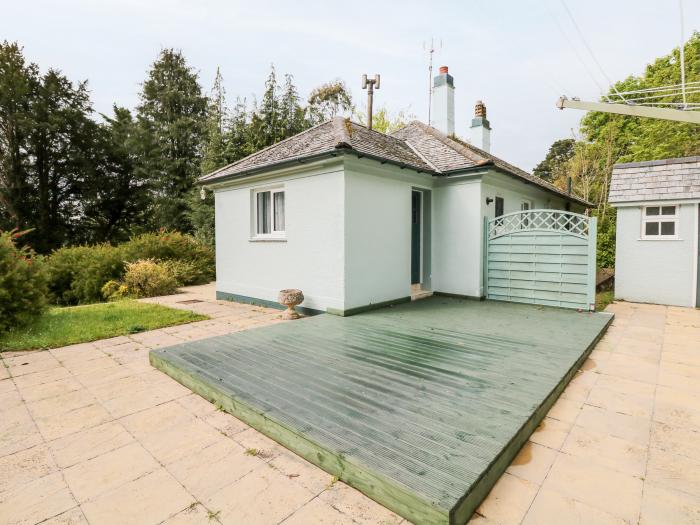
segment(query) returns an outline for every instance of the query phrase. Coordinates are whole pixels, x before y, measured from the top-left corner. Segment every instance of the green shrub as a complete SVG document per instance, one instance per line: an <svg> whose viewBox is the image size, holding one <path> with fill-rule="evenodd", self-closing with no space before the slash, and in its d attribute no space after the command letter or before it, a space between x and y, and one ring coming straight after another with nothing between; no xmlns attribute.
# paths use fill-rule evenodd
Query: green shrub
<svg viewBox="0 0 700 525"><path fill-rule="evenodd" d="M42 260L36 257L32 251L25 247L19 249L15 244L15 238L19 237L22 233L0 232L0 333L25 324L43 312L47 303L47 277Z"/></svg>
<svg viewBox="0 0 700 525"><path fill-rule="evenodd" d="M108 281L119 279L124 271L124 257L120 248L105 244L91 246L82 246L61 248L53 252L47 259L47 263L50 281L49 288L55 302L66 305L82 304L98 302L103 299L102 288Z"/></svg>
<svg viewBox="0 0 700 525"><path fill-rule="evenodd" d="M179 261L183 263L176 271L181 285L203 284L212 280L215 276L215 257L212 249L191 236L177 232L161 231L156 233L147 233L132 238L121 246L124 254L125 261L132 262L141 259L151 259L161 261Z"/></svg>
<svg viewBox="0 0 700 525"><path fill-rule="evenodd" d="M101 292L103 298L109 301L124 299L129 297L130 295L127 285L121 283L114 280L110 280L102 287Z"/></svg>
<svg viewBox="0 0 700 525"><path fill-rule="evenodd" d="M49 277L49 289L54 302L64 305L84 304L121 298L143 292L120 288L124 283L120 282L125 275L126 264L144 260L161 263L178 286L207 283L215 277L215 263L214 254L211 248L202 244L190 236L176 232L162 232L142 234L116 247L106 244L60 248L47 257L47 265ZM114 281L114 285L107 286L110 281Z"/></svg>
<svg viewBox="0 0 700 525"><path fill-rule="evenodd" d="M168 270L178 283L178 286L183 286L193 284L201 284L210 281L209 273L192 261L182 260L166 260L161 262Z"/></svg>
<svg viewBox="0 0 700 525"><path fill-rule="evenodd" d="M123 280L123 284L127 287L129 295L136 297L150 297L170 294L176 291L178 284L175 278L166 265L153 259L144 259L126 264L126 270Z"/></svg>

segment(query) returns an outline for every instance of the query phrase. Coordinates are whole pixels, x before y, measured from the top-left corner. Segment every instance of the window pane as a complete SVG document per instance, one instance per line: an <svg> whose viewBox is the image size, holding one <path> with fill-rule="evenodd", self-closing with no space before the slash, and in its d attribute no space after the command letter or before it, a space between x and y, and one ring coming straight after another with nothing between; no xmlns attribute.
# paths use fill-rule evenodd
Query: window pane
<svg viewBox="0 0 700 525"><path fill-rule="evenodd" d="M661 209L661 214L664 215L675 215L676 211L676 207L674 206L663 206Z"/></svg>
<svg viewBox="0 0 700 525"><path fill-rule="evenodd" d="M671 236L675 235L675 222L662 222L661 225L661 235L667 235Z"/></svg>
<svg viewBox="0 0 700 525"><path fill-rule="evenodd" d="M659 223L657 222L647 222L645 225L645 235L649 236L652 235L659 235Z"/></svg>
<svg viewBox="0 0 700 525"><path fill-rule="evenodd" d="M259 192L257 195L257 234L270 234L270 192Z"/></svg>
<svg viewBox="0 0 700 525"><path fill-rule="evenodd" d="M646 210L646 215L649 216L655 216L659 215L659 212L660 208L658 207L647 207Z"/></svg>
<svg viewBox="0 0 700 525"><path fill-rule="evenodd" d="M285 231L285 196L284 192L275 192L274 195L274 231Z"/></svg>

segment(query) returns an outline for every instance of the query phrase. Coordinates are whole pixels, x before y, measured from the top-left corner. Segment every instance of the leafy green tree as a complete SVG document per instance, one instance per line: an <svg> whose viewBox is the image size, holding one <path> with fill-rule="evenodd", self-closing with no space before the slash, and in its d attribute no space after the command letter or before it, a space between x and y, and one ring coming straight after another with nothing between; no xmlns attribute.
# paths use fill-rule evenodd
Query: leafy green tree
<svg viewBox="0 0 700 525"><path fill-rule="evenodd" d="M191 196L196 179L201 172L202 151L206 133L207 111L207 97L203 95L197 73L188 65L182 52L172 49L164 49L152 66L144 83L136 113L141 131L141 149L138 167L139 176L152 181L153 212L152 227L189 232L193 229L190 218Z"/></svg>
<svg viewBox="0 0 700 525"><path fill-rule="evenodd" d="M700 155L700 125L665 120L636 117L597 112L589 112L582 119L580 130L583 138L575 143L572 156L560 166L562 175L554 179L554 184L561 184L562 178L571 177L576 192L595 204L594 214L599 218L598 233L598 265L611 267L614 263L615 233L616 212L607 204L607 199L613 166L617 163ZM680 84L680 49L676 48L670 53L653 61L641 76L632 76L614 85L618 92ZM700 33L695 32L684 45L686 76L686 82L700 82ZM690 103L700 103L700 93L689 93L686 100ZM674 102L679 100L670 96L653 100L657 102ZM615 89L610 89L609 97L615 98Z"/></svg>
<svg viewBox="0 0 700 525"><path fill-rule="evenodd" d="M338 79L324 84L314 89L308 97L307 118L312 126L330 119L337 115L352 112L353 108L352 102L352 98L344 82Z"/></svg>
<svg viewBox="0 0 700 525"><path fill-rule="evenodd" d="M383 106L373 112L372 129L384 133L389 134L405 126L411 121L416 119L416 116L406 110L401 110L395 114L391 114L387 108ZM353 116L356 121L365 125L367 118L365 112L355 112Z"/></svg>
<svg viewBox="0 0 700 525"><path fill-rule="evenodd" d="M551 146L544 160L537 165L533 170L533 174L549 182L553 182L562 178L566 178L567 168L567 164L574 155L575 139L561 139L554 142Z"/></svg>

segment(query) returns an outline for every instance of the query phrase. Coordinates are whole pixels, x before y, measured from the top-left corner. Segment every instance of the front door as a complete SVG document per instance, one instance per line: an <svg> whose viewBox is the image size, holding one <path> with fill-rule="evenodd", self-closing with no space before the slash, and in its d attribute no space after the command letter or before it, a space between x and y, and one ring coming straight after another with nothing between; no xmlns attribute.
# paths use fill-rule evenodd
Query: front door
<svg viewBox="0 0 700 525"><path fill-rule="evenodd" d="M412 194L411 232L411 284L416 284L421 282L421 206L422 196L420 191L413 191Z"/></svg>

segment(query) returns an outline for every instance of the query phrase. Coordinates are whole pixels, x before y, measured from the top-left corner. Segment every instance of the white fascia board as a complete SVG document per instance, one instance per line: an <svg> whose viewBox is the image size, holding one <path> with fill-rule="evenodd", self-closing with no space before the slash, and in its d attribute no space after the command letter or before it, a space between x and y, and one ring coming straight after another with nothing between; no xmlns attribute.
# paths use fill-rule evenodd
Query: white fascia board
<svg viewBox="0 0 700 525"><path fill-rule="evenodd" d="M287 180L320 175L326 173L330 173L342 170L345 156L341 156L316 160L311 162L263 171L254 175L231 179L207 185L206 189L214 192L254 185L258 185L262 182L267 182L271 180L282 179Z"/></svg>

